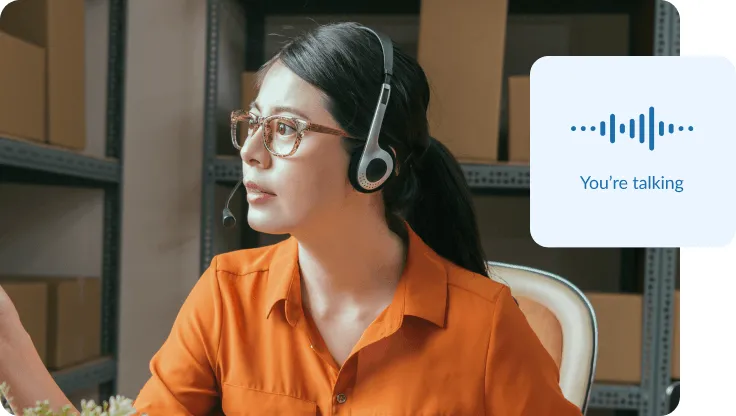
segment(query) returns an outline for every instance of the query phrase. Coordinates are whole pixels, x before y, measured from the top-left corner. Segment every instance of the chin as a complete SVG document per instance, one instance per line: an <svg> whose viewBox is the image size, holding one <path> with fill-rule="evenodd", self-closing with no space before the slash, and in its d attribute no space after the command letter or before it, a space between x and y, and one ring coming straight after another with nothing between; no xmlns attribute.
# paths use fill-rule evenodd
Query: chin
<svg viewBox="0 0 736 416"><path fill-rule="evenodd" d="M260 233L279 235L280 234L289 234L291 227L289 227L288 222L283 220L283 218L277 218L272 214L265 212L259 212L259 209L249 208L247 217L248 223L251 229Z"/></svg>

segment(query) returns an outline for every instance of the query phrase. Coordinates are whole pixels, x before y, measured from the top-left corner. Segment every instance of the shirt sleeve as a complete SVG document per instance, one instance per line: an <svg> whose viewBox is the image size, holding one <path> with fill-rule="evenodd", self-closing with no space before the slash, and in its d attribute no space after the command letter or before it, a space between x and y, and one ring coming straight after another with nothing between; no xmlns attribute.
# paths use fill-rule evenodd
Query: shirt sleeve
<svg viewBox="0 0 736 416"><path fill-rule="evenodd" d="M151 376L139 393L134 403L137 413L151 416L193 416L208 415L215 411L219 403L219 390L216 371L222 316L222 301L216 273L216 257L212 264L200 278L186 299L177 316L172 329L163 345L152 358L149 365Z"/></svg>
<svg viewBox="0 0 736 416"><path fill-rule="evenodd" d="M581 410L563 396L559 383L559 371L554 361L535 334L522 312L512 297L508 287L504 287L498 297L493 318L486 363L485 398L486 416L541 416L545 415L564 416L582 416Z"/></svg>

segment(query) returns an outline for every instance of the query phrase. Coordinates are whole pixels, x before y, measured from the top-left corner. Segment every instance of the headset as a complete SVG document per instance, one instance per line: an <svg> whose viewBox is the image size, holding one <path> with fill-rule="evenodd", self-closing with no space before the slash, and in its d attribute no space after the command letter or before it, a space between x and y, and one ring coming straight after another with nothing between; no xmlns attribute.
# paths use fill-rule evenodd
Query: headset
<svg viewBox="0 0 736 416"><path fill-rule="evenodd" d="M380 42L383 53L384 79L376 108L365 144L361 151L355 150L351 156L348 174L351 183L356 190L363 193L370 193L375 192L382 188L386 183L392 174L396 165L395 154L384 149L379 144L379 138L384 117L391 91L390 83L393 69L393 45L390 37L363 26L361 28L368 31L376 36Z"/></svg>
<svg viewBox="0 0 736 416"><path fill-rule="evenodd" d="M381 189L393 174L396 163L396 156L393 151L389 152L379 145L379 138L386 109L389 101L391 90L390 84L393 70L393 43L389 37L370 28L363 26L359 26L377 37L381 46L383 55L383 69L384 77L377 105L365 144L360 148L354 150L350 157L350 162L348 172L349 179L354 189L362 193L372 193ZM236 224L236 219L229 207L229 203L241 184L242 180L235 185L230 193L222 213L224 227L231 228Z"/></svg>

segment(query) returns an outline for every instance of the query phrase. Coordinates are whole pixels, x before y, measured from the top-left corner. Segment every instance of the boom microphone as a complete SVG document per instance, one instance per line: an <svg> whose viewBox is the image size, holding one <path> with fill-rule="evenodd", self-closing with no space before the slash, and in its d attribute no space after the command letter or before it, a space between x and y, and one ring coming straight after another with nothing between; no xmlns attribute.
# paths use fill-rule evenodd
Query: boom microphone
<svg viewBox="0 0 736 416"><path fill-rule="evenodd" d="M230 202L234 195L238 189L242 184L242 180L239 180L235 186L232 190L228 197L224 208L222 212L223 218L223 225L227 228L231 228L235 226L236 222L236 218L233 214L229 207Z"/></svg>

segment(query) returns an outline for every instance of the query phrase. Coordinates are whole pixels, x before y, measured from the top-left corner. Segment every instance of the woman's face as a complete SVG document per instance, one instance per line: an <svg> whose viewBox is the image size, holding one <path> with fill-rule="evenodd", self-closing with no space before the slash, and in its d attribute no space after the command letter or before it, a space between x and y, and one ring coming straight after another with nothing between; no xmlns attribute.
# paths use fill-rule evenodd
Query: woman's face
<svg viewBox="0 0 736 416"><path fill-rule="evenodd" d="M263 129L259 128L253 137L247 139L240 152L249 206L247 218L250 227L257 231L272 234L283 234L316 227L325 221L334 221L347 214L346 210L358 193L353 190L347 178L349 158L342 145L340 137L311 131L306 131L295 155L284 158L274 156L263 146ZM251 112L259 116L282 115L297 117L315 123L334 128L340 128L324 106L324 95L320 90L304 81L278 61L267 71ZM252 184L263 189L268 195L253 189Z"/></svg>

